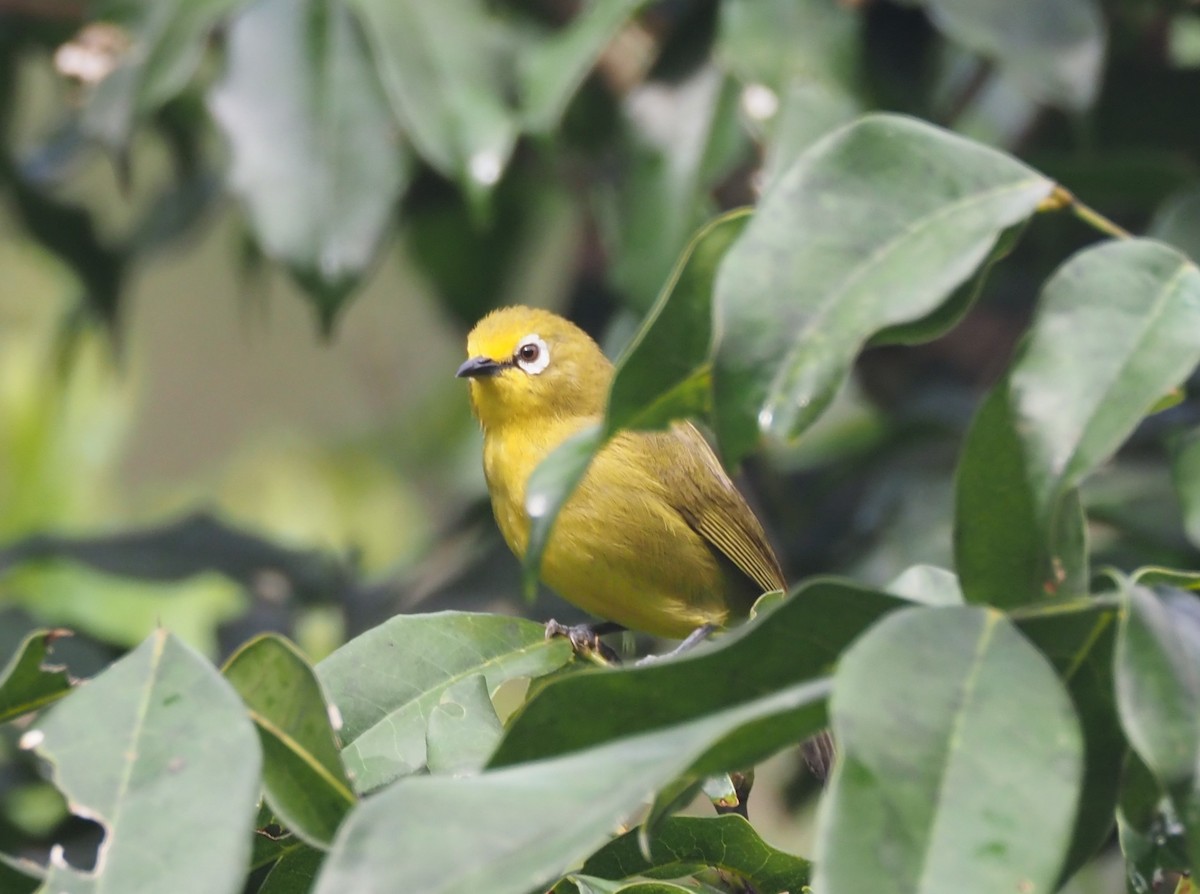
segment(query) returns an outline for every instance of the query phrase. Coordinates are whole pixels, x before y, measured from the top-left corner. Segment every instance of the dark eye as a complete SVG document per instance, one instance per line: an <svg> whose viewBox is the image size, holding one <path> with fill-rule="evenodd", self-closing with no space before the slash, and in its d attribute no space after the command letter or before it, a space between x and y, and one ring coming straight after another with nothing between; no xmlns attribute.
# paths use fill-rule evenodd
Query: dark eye
<svg viewBox="0 0 1200 894"><path fill-rule="evenodd" d="M539 345L535 342L522 344L518 349L518 358L521 362L532 364L538 360L540 353Z"/></svg>

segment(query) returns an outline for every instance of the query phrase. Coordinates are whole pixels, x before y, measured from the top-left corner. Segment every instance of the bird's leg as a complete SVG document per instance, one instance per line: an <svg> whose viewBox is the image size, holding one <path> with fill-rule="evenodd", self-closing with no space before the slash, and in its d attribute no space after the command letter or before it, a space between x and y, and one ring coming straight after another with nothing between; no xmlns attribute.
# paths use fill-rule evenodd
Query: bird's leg
<svg viewBox="0 0 1200 894"><path fill-rule="evenodd" d="M718 629L718 625L713 623L706 623L693 630L677 647L662 655L648 655L637 662L638 665L647 664L660 660L676 657L689 651L702 642L711 634Z"/></svg>
<svg viewBox="0 0 1200 894"><path fill-rule="evenodd" d="M564 625L552 619L545 624L546 639L563 636L569 640L574 651L583 657L599 656L607 664L620 664L620 659L616 652L600 640L600 636L621 631L625 629L622 625L611 622L587 623L570 626Z"/></svg>

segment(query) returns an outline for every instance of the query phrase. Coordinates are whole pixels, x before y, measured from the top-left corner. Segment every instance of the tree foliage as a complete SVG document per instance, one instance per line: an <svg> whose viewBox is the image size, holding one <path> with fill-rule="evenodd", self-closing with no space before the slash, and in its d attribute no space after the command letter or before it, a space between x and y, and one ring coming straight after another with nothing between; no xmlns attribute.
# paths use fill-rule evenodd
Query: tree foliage
<svg viewBox="0 0 1200 894"><path fill-rule="evenodd" d="M183 244L226 193L237 198L247 257L279 264L300 284L330 337L384 248L400 239L450 317L465 327L495 303L548 236L535 222L548 205L569 205L586 225L569 303L589 327L624 342L604 424L565 444L536 471L527 496L539 505L524 573L529 590L556 513L602 442L619 431L699 418L730 465L746 463L797 583L787 595L765 597L752 620L691 653L639 666L591 667L532 620L478 609L394 614L397 579L366 574L349 554L276 539L209 512L122 530L72 531L66 508L105 489L37 464L104 415L20 414L2 400L0 451L25 478L0 481L0 595L28 611L0 677L0 758L29 782L35 757L74 814L102 827L94 868L44 844L80 836L65 816L37 834L15 808L0 815L3 891L347 892L794 892L1053 892L1118 845L1129 892L1163 891L1200 864L1200 474L1192 383L1200 357L1200 224L1194 115L1200 19L1186 3L1012 0L735 0L690 4L361 0L0 3L0 178L17 232L73 273L79 299L60 323L100 321L119 342L127 279L154 249ZM298 606L336 606L351 636L317 663L279 632L244 639L221 666L160 627L132 649L106 609L78 613L85 682L48 663L64 642L46 565L82 569L106 587L167 586L213 574L261 611L251 630L295 629L268 605L280 585ZM839 744L809 854L738 816L682 816L683 805L828 726ZM101 151L128 178L148 138L167 150L172 170L121 233L100 235L99 208L67 198L73 166ZM52 49L58 71L79 81L48 136L21 146L19 70ZM52 384L30 405L69 406ZM73 351L97 350L79 328Z"/></svg>

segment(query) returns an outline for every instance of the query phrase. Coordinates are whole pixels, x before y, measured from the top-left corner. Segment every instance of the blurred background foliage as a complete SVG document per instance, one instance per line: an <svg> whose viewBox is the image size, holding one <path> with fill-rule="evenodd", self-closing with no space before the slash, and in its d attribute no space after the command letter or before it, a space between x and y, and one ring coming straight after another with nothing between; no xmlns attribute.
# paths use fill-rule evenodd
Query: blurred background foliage
<svg viewBox="0 0 1200 894"><path fill-rule="evenodd" d="M1184 0L592 0L94 0L0 0L0 655L35 626L69 626L77 635L57 650L83 676L164 625L217 658L260 629L286 632L316 661L349 636L396 612L460 606L568 619L569 609L545 593L533 607L519 601L519 568L500 543L487 509L475 431L455 369L466 329L489 308L516 301L560 309L617 353L655 297L692 232L717 211L753 202L778 171L778 163L871 108L907 112L1012 152L1133 231L1155 234L1200 258L1200 5ZM965 320L930 345L868 349L838 401L798 445L768 444L742 471L792 578L835 571L878 585L917 562L950 566L954 459L981 392L1006 368L1041 283L1062 258L1097 235L1067 216L1043 216L993 274ZM1197 422L1197 405L1189 400L1148 420L1120 457L1084 490L1098 562L1196 567L1200 525L1196 438L1176 434ZM0 849L12 853L65 837L65 809L8 738L0 743Z"/></svg>

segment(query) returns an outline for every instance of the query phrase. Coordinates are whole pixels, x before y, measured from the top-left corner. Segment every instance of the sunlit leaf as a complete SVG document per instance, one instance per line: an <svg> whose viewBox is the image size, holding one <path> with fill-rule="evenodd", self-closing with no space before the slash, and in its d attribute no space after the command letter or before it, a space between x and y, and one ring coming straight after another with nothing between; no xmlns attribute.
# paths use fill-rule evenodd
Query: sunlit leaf
<svg viewBox="0 0 1200 894"><path fill-rule="evenodd" d="M264 635L246 644L228 660L223 673L243 699L260 736L264 756L263 781L267 797L276 815L292 832L312 844L320 846L329 844L343 816L356 800L340 758L326 702L312 667L293 645L279 636Z"/></svg>
<svg viewBox="0 0 1200 894"><path fill-rule="evenodd" d="M797 684L691 720L558 757L483 772L474 776L408 776L362 803L347 817L319 878L316 894L391 892L401 877L407 889L432 894L524 894L550 883L595 851L648 795L682 774L704 775L757 760L816 727L821 721L820 703L828 689L823 681Z"/></svg>
<svg viewBox="0 0 1200 894"><path fill-rule="evenodd" d="M716 427L724 455L737 460L753 447L762 431L789 438L797 436L828 406L862 344L879 330L926 317L977 270L1005 230L1032 214L1052 183L1007 155L911 119L874 114L828 136L803 154L775 183L723 263L716 283L716 314L721 334L715 371Z"/></svg>
<svg viewBox="0 0 1200 894"><path fill-rule="evenodd" d="M162 630L49 712L25 738L53 767L54 780L75 810L103 824L106 833L95 873L85 873L53 860L47 874L46 891L81 892L154 890L202 894L242 891L260 785L261 757L257 737L238 696L209 663Z"/></svg>
<svg viewBox="0 0 1200 894"><path fill-rule="evenodd" d="M358 10L392 109L420 155L443 174L459 181L469 193L483 194L491 190L503 172L516 140L516 121L504 95L505 86L514 76L511 46L506 46L501 20L491 14L483 0L462 0L452 4L430 3L419 0L352 0L352 6Z"/></svg>
<svg viewBox="0 0 1200 894"><path fill-rule="evenodd" d="M404 151L397 143L383 91L370 63L358 26L344 5L330 0L256 0L234 19L227 38L227 73L211 94L211 106L232 147L231 184L247 204L258 239L268 254L289 265L314 291L326 322L371 261L406 176Z"/></svg>
<svg viewBox="0 0 1200 894"><path fill-rule="evenodd" d="M399 615L351 640L319 664L316 673L342 715L343 759L358 792L366 792L427 765L426 741L428 721L447 689L472 676L483 675L491 692L506 680L548 674L571 661L571 647L564 638L546 640L543 626L526 620L495 615L447 612L428 615Z"/></svg>
<svg viewBox="0 0 1200 894"><path fill-rule="evenodd" d="M1071 834L1083 767L1083 741L1071 702L1051 666L998 612L972 607L914 608L891 615L851 647L840 662L830 711L839 754L830 788L820 807L814 890L892 892L960 892L966 879L976 894L1053 890Z"/></svg>
<svg viewBox="0 0 1200 894"><path fill-rule="evenodd" d="M1161 395L1180 382L1200 359L1200 271L1172 248L1145 239L1108 242L1081 252L1060 268L1045 285L1032 330L1008 378L990 394L969 432L957 476L956 565L968 600L1013 606L1057 593L1078 591L1084 585L1082 516L1075 488L1115 452Z"/></svg>

